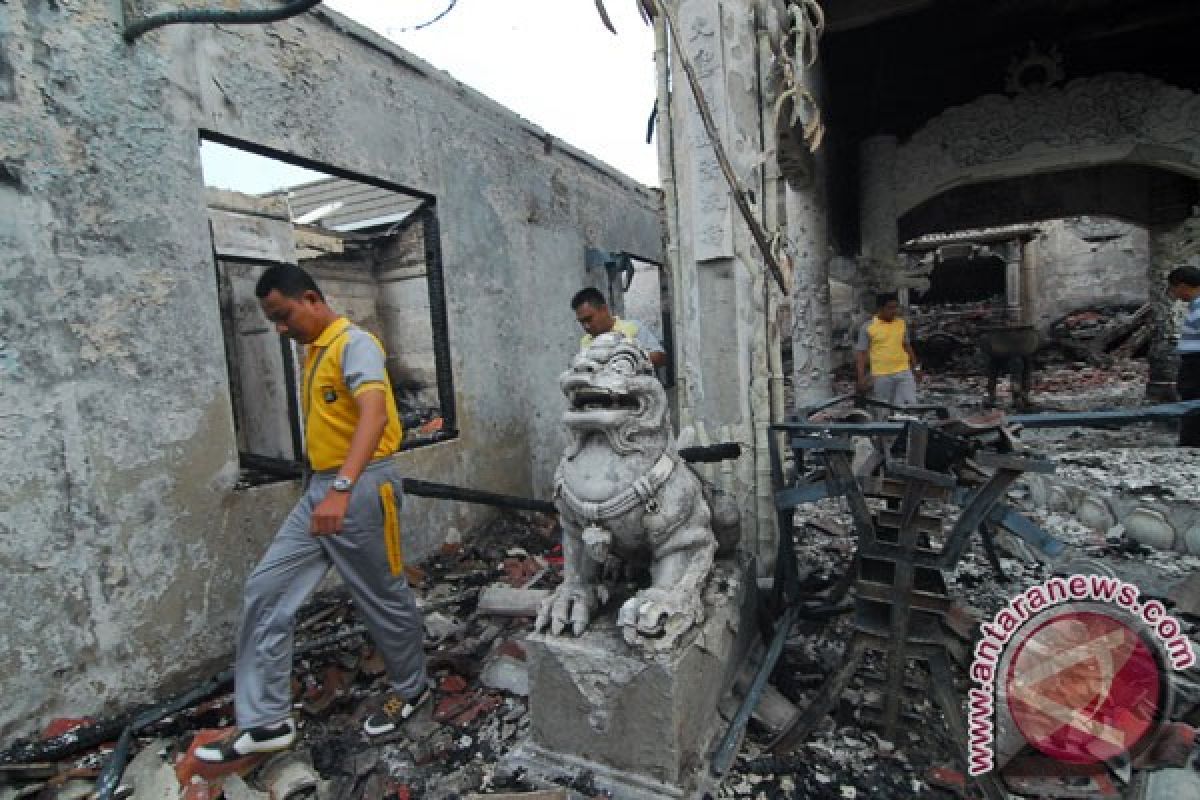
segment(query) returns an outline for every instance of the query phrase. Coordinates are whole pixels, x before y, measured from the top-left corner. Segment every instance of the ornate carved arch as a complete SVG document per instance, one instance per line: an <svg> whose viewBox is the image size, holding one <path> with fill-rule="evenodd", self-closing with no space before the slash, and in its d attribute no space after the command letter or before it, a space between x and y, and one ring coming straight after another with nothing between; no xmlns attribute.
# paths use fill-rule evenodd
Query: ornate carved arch
<svg viewBox="0 0 1200 800"><path fill-rule="evenodd" d="M945 110L897 148L895 166L897 212L905 213L932 197L955 188L979 182L1065 170L1091 165L1128 163L1159 167L1200 179L1200 95L1141 74L1113 73L1073 80L1063 86L1015 96L986 95L966 105Z"/></svg>

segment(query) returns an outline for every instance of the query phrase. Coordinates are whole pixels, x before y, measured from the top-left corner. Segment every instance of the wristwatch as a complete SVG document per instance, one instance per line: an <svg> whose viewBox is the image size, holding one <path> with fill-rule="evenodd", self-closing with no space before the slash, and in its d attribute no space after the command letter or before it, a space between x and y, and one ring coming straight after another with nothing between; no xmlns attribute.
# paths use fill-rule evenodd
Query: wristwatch
<svg viewBox="0 0 1200 800"><path fill-rule="evenodd" d="M338 475L332 483L332 490L339 492L348 492L352 490L354 483L354 481L350 478Z"/></svg>

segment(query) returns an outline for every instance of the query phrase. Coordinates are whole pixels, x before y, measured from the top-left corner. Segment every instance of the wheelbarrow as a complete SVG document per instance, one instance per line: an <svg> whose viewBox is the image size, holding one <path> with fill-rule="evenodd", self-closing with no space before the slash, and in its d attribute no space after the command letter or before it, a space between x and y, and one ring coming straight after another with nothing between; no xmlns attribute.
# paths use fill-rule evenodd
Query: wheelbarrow
<svg viewBox="0 0 1200 800"><path fill-rule="evenodd" d="M1019 411L1029 408L1029 395L1032 383L1033 358L1040 344L1040 338L1036 327L1029 325L1010 325L1006 326L980 328L980 348L987 357L988 393L987 403L990 407L996 405L996 389L1000 374L1006 372L1013 377L1013 391L1014 405Z"/></svg>

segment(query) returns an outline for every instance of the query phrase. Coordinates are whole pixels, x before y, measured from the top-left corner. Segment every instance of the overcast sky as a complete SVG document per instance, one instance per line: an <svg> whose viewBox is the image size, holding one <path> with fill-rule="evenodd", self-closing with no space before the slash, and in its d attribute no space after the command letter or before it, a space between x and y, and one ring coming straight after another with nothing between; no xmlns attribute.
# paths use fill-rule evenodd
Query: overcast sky
<svg viewBox="0 0 1200 800"><path fill-rule="evenodd" d="M645 142L645 127L655 99L652 29L641 21L635 0L606 0L606 6L619 35L614 36L603 26L592 0L460 0L442 20L422 30L404 31L439 14L450 0L327 0L325 5L369 27L565 141L645 183L658 186L656 147ZM208 143L203 150L207 183L256 193L313 179L319 175L288 166L273 167L252 156Z"/></svg>

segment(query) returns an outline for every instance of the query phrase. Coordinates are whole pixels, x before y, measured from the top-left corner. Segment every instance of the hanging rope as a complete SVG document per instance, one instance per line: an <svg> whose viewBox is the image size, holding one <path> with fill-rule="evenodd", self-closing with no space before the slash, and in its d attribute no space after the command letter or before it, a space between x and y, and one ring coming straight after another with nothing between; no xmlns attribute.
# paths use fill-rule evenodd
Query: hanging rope
<svg viewBox="0 0 1200 800"><path fill-rule="evenodd" d="M802 137L809 152L815 154L822 144L825 132L822 114L815 96L802 86L797 77L797 62L806 70L813 68L819 59L819 41L825 30L825 16L817 0L802 0L789 6L791 25L789 30L794 56L786 50L776 54L780 64L784 90L777 99L774 110L774 124L777 131L785 110L790 108L788 128L801 127Z"/></svg>

